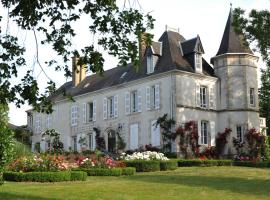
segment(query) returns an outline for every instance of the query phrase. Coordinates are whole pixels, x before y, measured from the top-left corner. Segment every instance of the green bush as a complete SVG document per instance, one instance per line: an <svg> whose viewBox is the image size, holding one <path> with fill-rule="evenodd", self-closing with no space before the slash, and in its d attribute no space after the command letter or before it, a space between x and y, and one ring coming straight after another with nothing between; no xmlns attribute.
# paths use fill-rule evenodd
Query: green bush
<svg viewBox="0 0 270 200"><path fill-rule="evenodd" d="M4 180L2 174L0 174L0 185L4 184Z"/></svg>
<svg viewBox="0 0 270 200"><path fill-rule="evenodd" d="M79 180L83 181L86 180L86 176L85 173L79 172L74 173L69 171L65 171L63 172L17 172L4 172L3 175L4 180L8 181L25 182L59 182L64 181Z"/></svg>
<svg viewBox="0 0 270 200"><path fill-rule="evenodd" d="M152 161L138 160L134 160L132 161L125 161L127 167L132 167L136 168L136 172L147 172L156 171L160 171L160 162L158 161Z"/></svg>
<svg viewBox="0 0 270 200"><path fill-rule="evenodd" d="M268 161L255 162L249 161L234 161L233 164L235 166L239 166L252 167L263 168L270 167L270 162Z"/></svg>
<svg viewBox="0 0 270 200"><path fill-rule="evenodd" d="M191 160L186 160L180 159L182 160L178 160L178 167L182 167L197 166L230 166L232 165L232 161L230 160L201 160L197 159Z"/></svg>
<svg viewBox="0 0 270 200"><path fill-rule="evenodd" d="M77 170L86 172L88 176L118 176L122 175L122 169L120 168L113 168L109 169L103 168L79 168L75 169L72 169L76 171L77 171Z"/></svg>
<svg viewBox="0 0 270 200"><path fill-rule="evenodd" d="M85 181L87 177L87 173L83 171L71 171L71 173L70 171L71 175L70 180L72 181Z"/></svg>
<svg viewBox="0 0 270 200"><path fill-rule="evenodd" d="M122 175L134 175L136 171L136 168L132 167L125 167L127 168L122 168Z"/></svg>
<svg viewBox="0 0 270 200"><path fill-rule="evenodd" d="M173 170L177 169L178 165L178 164L177 160L170 160L168 161L161 161L160 164L160 170L163 171L169 170Z"/></svg>
<svg viewBox="0 0 270 200"><path fill-rule="evenodd" d="M178 167L183 167L198 166L202 166L202 160L184 160L180 159L182 160L178 160Z"/></svg>

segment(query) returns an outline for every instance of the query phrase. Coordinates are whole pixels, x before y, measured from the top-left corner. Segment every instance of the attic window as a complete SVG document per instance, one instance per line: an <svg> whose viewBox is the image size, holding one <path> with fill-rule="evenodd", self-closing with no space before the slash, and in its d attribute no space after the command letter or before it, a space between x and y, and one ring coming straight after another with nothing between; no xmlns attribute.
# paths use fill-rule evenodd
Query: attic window
<svg viewBox="0 0 270 200"><path fill-rule="evenodd" d="M147 56L147 74L149 74L154 72L154 67L153 56L151 55L152 56Z"/></svg>
<svg viewBox="0 0 270 200"><path fill-rule="evenodd" d="M128 72L124 72L121 76L120 78L123 79L127 73Z"/></svg>
<svg viewBox="0 0 270 200"><path fill-rule="evenodd" d="M199 53L195 53L194 57L195 55L195 71L200 72L202 71L202 55Z"/></svg>

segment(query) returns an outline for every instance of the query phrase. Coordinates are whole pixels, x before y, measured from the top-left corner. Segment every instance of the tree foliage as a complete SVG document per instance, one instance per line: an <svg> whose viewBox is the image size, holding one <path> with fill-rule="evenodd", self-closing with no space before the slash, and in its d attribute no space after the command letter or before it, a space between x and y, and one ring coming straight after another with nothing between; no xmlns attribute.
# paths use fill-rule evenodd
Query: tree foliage
<svg viewBox="0 0 270 200"><path fill-rule="evenodd" d="M4 105L4 106L0 104L0 176L5 166L11 159L13 155L13 132L8 126L8 110L7 106Z"/></svg>
<svg viewBox="0 0 270 200"><path fill-rule="evenodd" d="M72 42L73 39L80 30L76 30L74 24L84 17L88 18L89 26L89 30L92 35L98 35L97 43L109 54L118 58L120 65L127 65L128 62L132 62L135 67L138 67L140 63L139 57L138 40L150 44L152 36L149 34L145 37L140 36L148 29L153 28L153 18L148 14L145 15L137 9L132 7L130 1L123 1L123 5L119 7L115 0L35 0L28 1L13 0L1 0L2 6L9 10L9 19L14 20L20 29L32 31L36 40L32 42L37 46L36 61L38 65L46 75L46 68L43 66L54 67L56 71L63 71L66 77L71 77L71 72L67 63L73 55L80 57L79 64L86 64L89 71L102 74L104 61L102 50L98 50L92 42L86 43L82 49L75 49ZM32 71L29 69L19 84L13 86L10 82L10 78L17 77L19 67L26 67L26 61L24 57L25 49L19 45L17 36L8 35L8 32L2 33L0 28L0 103L15 102L18 107L26 101L38 111L43 111L52 112L52 107L50 102L47 98L55 89L55 84L48 76L48 84L45 93L41 94L37 82L36 78L32 76ZM39 43L50 46L55 51L65 64L59 64L56 59L49 60L44 63L39 63L38 47ZM38 41L37 34L41 35L42 40ZM0 12L0 21L2 17Z"/></svg>
<svg viewBox="0 0 270 200"><path fill-rule="evenodd" d="M261 55L263 60L266 64L266 68L261 70L262 75L261 78L261 87L259 90L259 100L260 112L261 116L266 118L267 123L267 127L270 127L270 10L262 10L260 11L256 10L252 10L247 18L245 15L245 11L239 8L234 10L234 20L233 24L235 27L236 31L243 34L249 43L255 44L255 48ZM270 134L270 129L268 129L268 134Z"/></svg>

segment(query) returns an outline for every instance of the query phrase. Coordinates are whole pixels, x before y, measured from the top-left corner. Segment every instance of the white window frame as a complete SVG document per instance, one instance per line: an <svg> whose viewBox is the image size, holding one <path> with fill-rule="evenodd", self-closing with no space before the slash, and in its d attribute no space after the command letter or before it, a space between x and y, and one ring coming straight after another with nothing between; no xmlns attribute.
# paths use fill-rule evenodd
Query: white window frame
<svg viewBox="0 0 270 200"><path fill-rule="evenodd" d="M250 88L249 91L249 101L250 105L254 107L255 105L255 88Z"/></svg>
<svg viewBox="0 0 270 200"><path fill-rule="evenodd" d="M199 53L195 53L194 58L195 67L195 71L201 72L202 70L202 55Z"/></svg>
<svg viewBox="0 0 270 200"><path fill-rule="evenodd" d="M50 114L48 114L46 120L46 127L47 129L51 129L52 127L52 115Z"/></svg>
<svg viewBox="0 0 270 200"><path fill-rule="evenodd" d="M201 126L200 141L201 139L200 144L204 145L208 145L208 141L209 133L208 135L209 131L209 122L204 120L201 121Z"/></svg>
<svg viewBox="0 0 270 200"><path fill-rule="evenodd" d="M208 92L208 88L206 86L202 86L201 84L200 89L200 107L203 108L207 108L208 102L207 94Z"/></svg>
<svg viewBox="0 0 270 200"><path fill-rule="evenodd" d="M39 115L36 116L35 127L35 131L36 133L40 133L41 131L41 116Z"/></svg>
<svg viewBox="0 0 270 200"><path fill-rule="evenodd" d="M150 88L150 106L151 110L154 109L155 109L155 104L156 102L155 100L156 96L155 98L156 94L155 96L156 92L155 90L156 90L155 84L154 86L153 84Z"/></svg>
<svg viewBox="0 0 270 200"><path fill-rule="evenodd" d="M71 107L71 126L77 126L78 124L78 107L79 106L75 105Z"/></svg>
<svg viewBox="0 0 270 200"><path fill-rule="evenodd" d="M150 74L154 72L154 60L152 54L151 56L147 56L146 60L147 58L147 74Z"/></svg>

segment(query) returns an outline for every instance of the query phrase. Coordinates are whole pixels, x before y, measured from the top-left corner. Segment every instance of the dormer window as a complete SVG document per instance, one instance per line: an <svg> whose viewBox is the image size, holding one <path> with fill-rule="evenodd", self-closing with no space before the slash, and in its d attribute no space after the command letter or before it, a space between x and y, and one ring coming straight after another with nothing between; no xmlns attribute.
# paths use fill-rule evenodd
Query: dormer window
<svg viewBox="0 0 270 200"><path fill-rule="evenodd" d="M153 56L151 55L152 56L147 56L147 74L149 74L154 72L154 67Z"/></svg>
<svg viewBox="0 0 270 200"><path fill-rule="evenodd" d="M199 53L195 53L195 71L198 72L202 72L202 55Z"/></svg>

